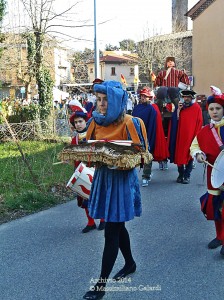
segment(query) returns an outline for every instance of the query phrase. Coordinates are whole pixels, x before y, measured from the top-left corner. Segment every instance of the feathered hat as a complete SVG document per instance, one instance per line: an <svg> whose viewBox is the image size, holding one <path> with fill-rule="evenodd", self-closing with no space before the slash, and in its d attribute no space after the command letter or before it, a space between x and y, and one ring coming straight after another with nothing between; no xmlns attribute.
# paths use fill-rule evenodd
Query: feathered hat
<svg viewBox="0 0 224 300"><path fill-rule="evenodd" d="M69 119L70 123L74 126L75 126L74 121L74 119L80 117L86 120L88 119L86 118L88 118L86 109L78 106L73 106L73 110L74 109L72 114Z"/></svg>
<svg viewBox="0 0 224 300"><path fill-rule="evenodd" d="M212 95L210 95L207 99L206 108L208 109L209 104L213 103L217 103L224 107L224 95L219 88L218 88L214 86L210 86L211 91Z"/></svg>

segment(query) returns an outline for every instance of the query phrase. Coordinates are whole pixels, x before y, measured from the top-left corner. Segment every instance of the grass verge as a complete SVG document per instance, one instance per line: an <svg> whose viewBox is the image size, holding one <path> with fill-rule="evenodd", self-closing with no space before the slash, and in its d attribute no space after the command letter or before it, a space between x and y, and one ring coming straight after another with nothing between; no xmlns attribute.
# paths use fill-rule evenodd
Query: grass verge
<svg viewBox="0 0 224 300"><path fill-rule="evenodd" d="M74 199L74 193L69 191L66 187L66 184L73 173L73 166L65 164L53 165L53 162L57 162L57 156L64 146L62 142L56 143L52 143L40 141L24 141L20 143L21 148L30 167L32 172L29 169L22 158L21 154L16 144L12 142L1 143L0 146L0 224L31 213L36 212L67 201Z"/></svg>

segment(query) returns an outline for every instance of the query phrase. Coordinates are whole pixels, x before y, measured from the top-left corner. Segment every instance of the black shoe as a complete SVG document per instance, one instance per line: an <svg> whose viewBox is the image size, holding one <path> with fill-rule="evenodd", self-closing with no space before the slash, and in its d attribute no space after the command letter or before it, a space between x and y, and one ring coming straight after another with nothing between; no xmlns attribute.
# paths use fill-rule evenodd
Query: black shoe
<svg viewBox="0 0 224 300"><path fill-rule="evenodd" d="M98 225L98 230L104 230L105 228L106 223L104 222L100 222L99 227Z"/></svg>
<svg viewBox="0 0 224 300"><path fill-rule="evenodd" d="M183 177L179 175L177 178L176 182L179 183L183 183Z"/></svg>
<svg viewBox="0 0 224 300"><path fill-rule="evenodd" d="M82 231L82 233L86 233L94 229L96 229L96 224L92 225L87 225Z"/></svg>
<svg viewBox="0 0 224 300"><path fill-rule="evenodd" d="M222 245L222 241L216 238L214 239L208 244L208 248L211 249L215 249ZM224 250L223 248L223 252L224 254Z"/></svg>
<svg viewBox="0 0 224 300"><path fill-rule="evenodd" d="M220 254L224 256L224 247L223 245L220 251Z"/></svg>
<svg viewBox="0 0 224 300"><path fill-rule="evenodd" d="M136 270L136 263L133 264L133 265L128 268L125 268L125 267L118 272L113 278L114 280L118 281L124 278L128 275L135 272Z"/></svg>
<svg viewBox="0 0 224 300"><path fill-rule="evenodd" d="M83 299L87 299L94 300L102 299L105 294L105 291L99 291L95 290L97 291L88 291L83 297Z"/></svg>
<svg viewBox="0 0 224 300"><path fill-rule="evenodd" d="M183 179L182 183L185 184L189 184L190 183L190 179L191 178L187 177Z"/></svg>

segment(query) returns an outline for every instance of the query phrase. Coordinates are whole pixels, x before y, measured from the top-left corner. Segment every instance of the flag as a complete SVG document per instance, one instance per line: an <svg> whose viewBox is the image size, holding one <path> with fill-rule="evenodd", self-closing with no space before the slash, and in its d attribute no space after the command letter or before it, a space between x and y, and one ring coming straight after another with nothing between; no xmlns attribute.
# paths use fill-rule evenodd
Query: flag
<svg viewBox="0 0 224 300"><path fill-rule="evenodd" d="M139 83L139 79L138 76L135 76L134 79L134 84L138 84Z"/></svg>
<svg viewBox="0 0 224 300"><path fill-rule="evenodd" d="M121 76L121 82L126 85L127 85L127 83L125 77L124 78L123 74L119 75Z"/></svg>
<svg viewBox="0 0 224 300"><path fill-rule="evenodd" d="M151 74L151 79L153 83L156 79L156 76L152 71Z"/></svg>

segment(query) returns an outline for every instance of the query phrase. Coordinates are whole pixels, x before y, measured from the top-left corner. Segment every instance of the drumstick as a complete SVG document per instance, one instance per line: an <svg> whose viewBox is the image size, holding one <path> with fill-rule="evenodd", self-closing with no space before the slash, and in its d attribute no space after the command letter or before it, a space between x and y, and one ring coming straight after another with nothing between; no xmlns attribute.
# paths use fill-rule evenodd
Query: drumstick
<svg viewBox="0 0 224 300"><path fill-rule="evenodd" d="M220 170L218 170L218 169L213 166L215 165L210 164L208 161L204 160L202 161L207 164L216 170L220 172Z"/></svg>

